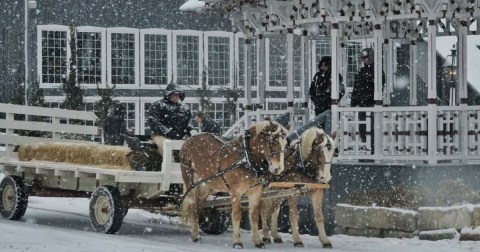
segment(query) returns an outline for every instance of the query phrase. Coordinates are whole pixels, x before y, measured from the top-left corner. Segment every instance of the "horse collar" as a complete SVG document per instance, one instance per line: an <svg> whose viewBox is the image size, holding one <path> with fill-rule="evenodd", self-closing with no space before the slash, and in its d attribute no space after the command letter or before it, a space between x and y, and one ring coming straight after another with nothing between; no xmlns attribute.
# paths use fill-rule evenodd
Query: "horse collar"
<svg viewBox="0 0 480 252"><path fill-rule="evenodd" d="M252 154L251 154L249 141L251 136L249 130L245 130L244 133L243 142L242 142L245 158L247 162L247 167L256 174L259 175L259 174L263 174L266 171L262 167L255 164L252 159Z"/></svg>

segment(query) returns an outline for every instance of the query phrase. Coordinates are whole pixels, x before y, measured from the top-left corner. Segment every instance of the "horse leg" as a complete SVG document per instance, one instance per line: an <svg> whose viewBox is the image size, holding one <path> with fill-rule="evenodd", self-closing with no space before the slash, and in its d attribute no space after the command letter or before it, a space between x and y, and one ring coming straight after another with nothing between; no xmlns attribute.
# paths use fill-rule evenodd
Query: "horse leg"
<svg viewBox="0 0 480 252"><path fill-rule="evenodd" d="M198 218L197 197L197 189L194 189L190 191L190 192L185 198L182 204L182 221L183 223L187 223L187 219L190 218L191 226L191 238L193 242L196 242L200 240L200 238L198 228Z"/></svg>
<svg viewBox="0 0 480 252"><path fill-rule="evenodd" d="M295 196L289 196L289 201L288 199L289 205L289 216L292 233L293 242L295 247L303 247L303 243L300 237L299 233L298 224L299 214L297 206L297 202L298 196L294 195Z"/></svg>
<svg viewBox="0 0 480 252"><path fill-rule="evenodd" d="M240 194L234 190L233 189L230 193L231 202L232 210L232 214L233 236L233 248L243 248L243 243L241 242L240 235L240 224L242 216L241 207L241 194Z"/></svg>
<svg viewBox="0 0 480 252"><path fill-rule="evenodd" d="M266 246L265 245L260 238L258 230L259 216L259 210L261 198L263 190L262 186L258 186L251 188L248 192L249 209L251 229L253 242L257 248L263 248Z"/></svg>
<svg viewBox="0 0 480 252"><path fill-rule="evenodd" d="M278 232L278 217L280 210L281 204L284 198L276 198L273 202L271 209L271 221L270 219L271 227L271 234L275 243L283 243L283 241L281 237Z"/></svg>
<svg viewBox="0 0 480 252"><path fill-rule="evenodd" d="M323 195L323 189L318 189L311 193L311 198L314 211L316 224L319 232L319 239L324 248L331 248L332 244L331 243L327 237L324 226L324 218L322 209Z"/></svg>
<svg viewBox="0 0 480 252"><path fill-rule="evenodd" d="M262 199L260 202L260 211L262 224L263 242L266 244L271 244L270 233L268 219L271 214L271 208L272 200L270 199Z"/></svg>

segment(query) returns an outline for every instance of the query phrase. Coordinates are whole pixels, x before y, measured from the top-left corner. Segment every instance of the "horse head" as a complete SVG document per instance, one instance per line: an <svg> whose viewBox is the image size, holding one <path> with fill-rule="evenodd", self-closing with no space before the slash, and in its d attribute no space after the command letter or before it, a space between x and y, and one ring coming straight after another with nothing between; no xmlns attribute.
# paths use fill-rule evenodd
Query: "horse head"
<svg viewBox="0 0 480 252"><path fill-rule="evenodd" d="M254 125L248 130L250 151L255 163L260 164L268 163L269 171L276 175L280 174L284 169L284 153L287 142L287 138L288 131L278 123L270 120L265 120Z"/></svg>
<svg viewBox="0 0 480 252"><path fill-rule="evenodd" d="M322 129L316 128L310 128L302 134L301 139L301 143L300 150L302 161L304 162L306 167L310 167L313 171L316 177L320 183L328 183L331 179L331 174L330 170L332 161L334 156L335 148L335 140L336 134L334 133L332 137L325 133Z"/></svg>

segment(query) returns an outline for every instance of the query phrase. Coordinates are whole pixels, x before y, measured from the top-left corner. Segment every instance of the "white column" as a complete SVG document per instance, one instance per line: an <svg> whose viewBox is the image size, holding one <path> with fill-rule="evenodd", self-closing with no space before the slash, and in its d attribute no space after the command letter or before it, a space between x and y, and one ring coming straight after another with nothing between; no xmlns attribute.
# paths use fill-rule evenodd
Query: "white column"
<svg viewBox="0 0 480 252"><path fill-rule="evenodd" d="M252 65L250 64L251 60L251 52L252 48L250 39L245 39L244 49L246 56L245 62L246 70L245 92L246 99L245 110L245 129L248 129L250 125L251 121L250 117L252 109L251 92L251 77Z"/></svg>
<svg viewBox="0 0 480 252"><path fill-rule="evenodd" d="M28 0L25 0L24 3L24 16L25 14L24 21L25 26L24 29L24 64L25 70L24 68L25 73L24 88L24 92L25 92L24 96L25 102L24 100L25 106L28 106L28 78L29 74L28 59L28 9Z"/></svg>
<svg viewBox="0 0 480 252"><path fill-rule="evenodd" d="M429 20L428 31L428 95L428 164L437 164L437 99L437 92L436 67L437 64L436 59L436 32L437 28L436 20Z"/></svg>
<svg viewBox="0 0 480 252"><path fill-rule="evenodd" d="M412 106L416 106L418 101L417 92L417 74L418 70L416 60L417 62L418 56L418 48L415 41L412 41L412 43L410 46L410 71L409 75L410 83L410 103L408 103Z"/></svg>
<svg viewBox="0 0 480 252"><path fill-rule="evenodd" d="M375 43L374 48L375 52L374 57L375 66L374 70L375 76L374 94L375 108L382 107L383 101L383 46L384 44L382 24L380 22L374 24L374 37ZM382 150L383 149L382 144L383 133L382 124L382 119L381 112L373 112L374 118L374 125L372 125L370 130L374 135L374 156L381 156Z"/></svg>
<svg viewBox="0 0 480 252"><path fill-rule="evenodd" d="M293 41L294 37L293 33L289 33L288 35L287 33L287 112L290 112L290 130L292 131L294 127L293 114L294 116L294 68Z"/></svg>
<svg viewBox="0 0 480 252"><path fill-rule="evenodd" d="M266 71L265 53L266 49L265 40L266 39L260 38L256 40L257 49L258 47L257 54L257 79L258 93L258 97L259 103L257 107L257 120L258 122L261 118L260 119L261 112L264 108L265 104L265 96L266 80L266 76L267 72Z"/></svg>
<svg viewBox="0 0 480 252"><path fill-rule="evenodd" d="M302 106L304 110L303 123L306 123L309 119L309 106L308 108L309 94L310 76L308 73L308 65L309 67L308 61L309 57L304 57L307 55L311 55L310 45L309 40L302 36L301 39L301 69L304 71L301 71L301 93L302 91L303 102Z"/></svg>
<svg viewBox="0 0 480 252"><path fill-rule="evenodd" d="M467 90L468 86L467 73L468 68L467 65L467 45L468 47L467 41L468 27L466 22L462 21L460 26L458 29L458 78L458 88L457 86L459 101L460 101L459 108L460 109L459 114L459 150L462 156L462 160L466 160L468 153L468 130L467 111L468 107L467 102L468 94Z"/></svg>
<svg viewBox="0 0 480 252"><path fill-rule="evenodd" d="M339 117L338 113L339 95L339 73L341 66L343 56L343 52L340 48L340 36L341 34L340 29L340 25L337 23L332 23L331 36L331 49L332 61L331 70L332 74L331 78L332 82L331 93L332 103L331 107L332 111L331 126L332 132L339 128ZM346 80L346 76L344 76L344 80Z"/></svg>

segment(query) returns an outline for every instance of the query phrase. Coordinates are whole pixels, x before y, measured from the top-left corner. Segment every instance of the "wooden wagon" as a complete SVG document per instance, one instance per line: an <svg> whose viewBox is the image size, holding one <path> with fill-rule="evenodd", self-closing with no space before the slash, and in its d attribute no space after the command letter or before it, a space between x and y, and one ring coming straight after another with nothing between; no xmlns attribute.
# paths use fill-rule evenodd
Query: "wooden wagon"
<svg viewBox="0 0 480 252"><path fill-rule="evenodd" d="M29 196L50 197L83 197L90 198L89 213L91 224L95 231L107 233L114 233L118 231L129 208L138 208L152 212L175 216L179 214L178 204L182 197L183 191L183 182L180 170L180 164L175 161L172 153L180 149L183 141L177 140L167 140L164 144L163 160L160 171L131 171L119 170L89 165L83 165L61 162L41 161L37 160L27 161L19 161L18 156L13 152L14 146L29 143L51 141L71 141L61 136L67 134L78 134L93 137L99 134L98 129L94 124L97 119L93 113L11 105L1 105L0 114L5 114L5 118L0 118L0 128L6 129L4 134L0 135L0 143L4 149L0 158L0 171L4 176L0 184L0 212L3 217L13 220L22 219L27 209ZM210 234L219 234L224 232L230 224L229 208L230 200L228 196L210 198L200 215L200 226L203 231ZM270 185L282 189L274 190L264 194L264 198L285 196L306 191L310 188L327 187L329 185L314 185L279 183ZM33 130L45 133L47 128L50 138L18 136L15 132L19 130ZM22 121L16 120L14 114L24 114L27 119ZM69 121L80 121L85 121L84 125L70 124ZM40 121L29 121L33 116L44 118ZM247 202L246 197L242 201Z"/></svg>

